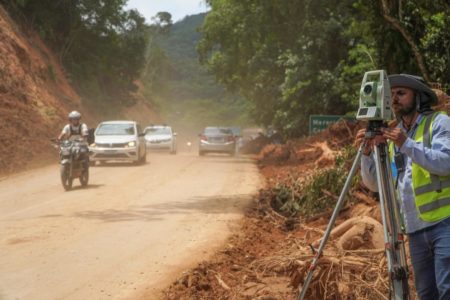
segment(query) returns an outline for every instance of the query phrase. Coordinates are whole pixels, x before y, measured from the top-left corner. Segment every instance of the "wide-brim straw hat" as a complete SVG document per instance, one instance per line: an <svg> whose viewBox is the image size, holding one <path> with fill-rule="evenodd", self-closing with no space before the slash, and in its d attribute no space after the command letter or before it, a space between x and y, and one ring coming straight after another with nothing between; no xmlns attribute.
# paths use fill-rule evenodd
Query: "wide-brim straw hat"
<svg viewBox="0 0 450 300"><path fill-rule="evenodd" d="M420 93L420 106L433 106L438 104L437 96L433 90L427 85L421 77L413 75L407 74L394 74L388 76L389 82L391 87L405 87L410 88Z"/></svg>

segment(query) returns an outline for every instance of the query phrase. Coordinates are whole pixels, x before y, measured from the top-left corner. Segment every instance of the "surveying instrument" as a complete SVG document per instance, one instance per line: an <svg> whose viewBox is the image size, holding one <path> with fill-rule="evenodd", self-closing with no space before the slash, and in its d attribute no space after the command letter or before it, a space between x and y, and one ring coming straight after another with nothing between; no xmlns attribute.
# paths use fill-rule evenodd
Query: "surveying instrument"
<svg viewBox="0 0 450 300"><path fill-rule="evenodd" d="M388 147L387 143L370 144L374 158L382 221L390 287L389 300L410 300L408 284L408 271L406 259L404 239L400 209L391 169ZM351 185L352 180L360 163L362 154L369 140L381 134L380 128L388 126L386 122L392 119L391 104L391 93L387 73L383 70L365 72L361 87L358 112L356 118L358 120L367 120L368 124L364 140L361 144L349 173L323 237L317 250L313 249L315 253L301 291L296 300L304 300L309 285L313 277L313 273L317 266L332 229L342 207L346 195Z"/></svg>

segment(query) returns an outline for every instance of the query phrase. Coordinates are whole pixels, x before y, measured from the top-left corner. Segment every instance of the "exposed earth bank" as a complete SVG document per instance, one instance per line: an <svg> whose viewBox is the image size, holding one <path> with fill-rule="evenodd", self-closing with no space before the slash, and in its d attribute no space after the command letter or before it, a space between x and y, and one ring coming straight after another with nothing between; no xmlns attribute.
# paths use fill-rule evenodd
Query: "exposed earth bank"
<svg viewBox="0 0 450 300"><path fill-rule="evenodd" d="M314 254L312 249L318 247L346 176L354 158L352 144L356 131L364 125L341 121L319 135L290 142L285 145L266 145L259 154L259 167L266 180L266 185L247 212L240 227L228 241L226 246L211 259L200 263L196 268L185 271L162 295L162 299L246 299L285 300L296 299ZM308 290L306 299L388 299L388 286L386 261L384 257L384 245L379 205L376 196L364 188L357 176L354 180L348 199L340 214ZM411 274L410 279L411 298L415 299L413 283Z"/></svg>
<svg viewBox="0 0 450 300"><path fill-rule="evenodd" d="M90 113L90 109L83 104L80 97L72 86L58 59L54 54L43 42L37 33L25 26L17 25L0 4L0 139L2 143L0 150L0 177L9 174L27 169L31 167L40 166L56 161L58 152L51 146L50 139L56 137L67 122L67 113L73 110L78 110L82 112L83 120L90 127L95 127L97 123L102 120L101 112ZM122 112L122 118L134 119L143 122L143 127L151 122L160 121L158 116L142 96L136 95L137 105L117 109Z"/></svg>

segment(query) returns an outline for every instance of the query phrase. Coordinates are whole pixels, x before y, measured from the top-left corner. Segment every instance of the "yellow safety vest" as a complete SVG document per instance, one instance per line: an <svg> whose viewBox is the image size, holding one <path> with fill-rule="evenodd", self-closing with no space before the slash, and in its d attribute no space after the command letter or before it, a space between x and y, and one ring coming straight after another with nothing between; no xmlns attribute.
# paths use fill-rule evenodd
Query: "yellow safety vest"
<svg viewBox="0 0 450 300"><path fill-rule="evenodd" d="M430 222L435 222L450 216L450 176L439 176L431 173L414 162L412 164L412 185L415 196L415 204L419 216L423 221ZM429 115L424 115L418 126L414 135L414 141L423 143L424 147L431 149L432 133L432 127L435 117L441 112L437 112ZM393 161L394 151L394 144L389 141L389 153L392 161Z"/></svg>

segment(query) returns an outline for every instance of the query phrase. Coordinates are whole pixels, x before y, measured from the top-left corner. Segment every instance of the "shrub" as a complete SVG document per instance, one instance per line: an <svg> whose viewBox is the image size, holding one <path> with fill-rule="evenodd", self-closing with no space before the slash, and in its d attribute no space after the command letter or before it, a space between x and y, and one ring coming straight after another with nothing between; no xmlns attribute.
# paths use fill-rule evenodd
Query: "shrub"
<svg viewBox="0 0 450 300"><path fill-rule="evenodd" d="M270 192L271 198L271 204L274 209L284 215L289 216L312 216L325 211L335 206L339 195L343 187L355 155L356 150L350 146L343 149L340 155L336 157L336 162L334 166L326 169L319 170L308 178L302 180L298 174L290 174L285 178L277 182ZM359 180L359 176L354 176L352 183L352 188Z"/></svg>

